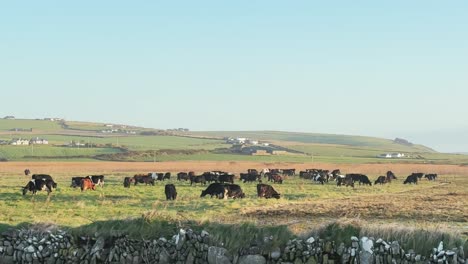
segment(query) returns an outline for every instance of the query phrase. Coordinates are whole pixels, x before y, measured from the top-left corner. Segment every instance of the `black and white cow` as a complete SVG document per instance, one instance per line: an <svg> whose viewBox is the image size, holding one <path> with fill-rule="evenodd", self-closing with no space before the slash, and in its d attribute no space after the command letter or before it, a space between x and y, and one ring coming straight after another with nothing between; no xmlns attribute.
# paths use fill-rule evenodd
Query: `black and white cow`
<svg viewBox="0 0 468 264"><path fill-rule="evenodd" d="M52 192L52 188L54 188L54 184L56 187L56 185L53 180L33 179L23 188L22 192L24 196L29 191L33 193L33 195L35 195L37 191L47 191L48 195Z"/></svg>

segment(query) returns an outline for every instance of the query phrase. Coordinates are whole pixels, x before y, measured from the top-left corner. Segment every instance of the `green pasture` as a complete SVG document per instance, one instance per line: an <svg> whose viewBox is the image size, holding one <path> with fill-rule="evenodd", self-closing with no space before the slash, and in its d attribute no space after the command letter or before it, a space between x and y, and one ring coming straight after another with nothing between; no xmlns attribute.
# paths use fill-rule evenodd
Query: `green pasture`
<svg viewBox="0 0 468 264"><path fill-rule="evenodd" d="M62 147L47 145L16 146L8 145L0 146L0 158L5 158L8 160L26 160L41 159L49 157L53 159L55 157L72 157L85 156L89 157L100 154L115 153L120 151L119 149L111 148L76 148Z"/></svg>
<svg viewBox="0 0 468 264"><path fill-rule="evenodd" d="M61 128L60 124L58 122L54 121L39 120L27 119L16 119L12 120L6 119L0 119L0 131L8 131L15 128L29 129L32 128L34 133L35 130L46 131L53 131L60 130Z"/></svg>
<svg viewBox="0 0 468 264"><path fill-rule="evenodd" d="M172 236L180 227L189 227L199 231L203 229L209 231L215 240L225 244L229 248L241 248L243 244L259 237L274 235L276 246L297 234L292 225L305 225L311 233L347 243L351 235L371 235L410 243L414 249L426 250L433 247L432 242L443 239L449 245L463 243L463 239L452 240L454 236L441 232L441 222L434 231L414 231L418 230L430 230L435 227L429 222L419 219L408 218L408 212L404 210L391 216L391 219L382 219L372 226L358 220L334 219L325 215L312 218L296 218L287 214L259 217L246 213L259 210L267 213L269 209L299 207L303 210L318 211L336 201L342 201L337 209L347 209L347 201L360 197L368 197L372 200L388 197L389 201L404 192L414 194L417 200L417 195L436 186L439 182L422 181L417 185L403 185L401 180L395 181L388 185L378 186L359 186L355 188L337 187L334 182L322 185L298 178L287 178L283 184L271 184L282 196L279 200L258 198L256 194L256 183L243 183L237 181L247 196L243 199L221 199L206 197L200 198L201 193L207 186L192 186L187 182L180 182L173 179L165 182L156 182L155 186L133 185L129 188L124 188L122 183L124 178L140 172L134 172L107 174L103 172L106 176L105 186L83 192L70 187L70 179L74 176L85 176L79 172L53 175L59 187L48 196L45 192L39 192L35 197L29 193L23 197L20 189L29 181L29 177L22 175L6 175L0 172L0 231L10 228L33 224L54 224L81 235L98 233L107 235L124 233L136 238L152 238L160 236ZM178 195L176 201L165 201L164 185L168 183L176 184ZM459 177L440 175L440 182L447 178L463 183L467 182ZM388 221L401 223L398 228L381 225ZM450 224L460 226L459 221ZM366 203L359 206L366 209ZM433 212L443 215L447 212ZM370 175L372 181L376 176ZM348 208L351 212L355 208Z"/></svg>
<svg viewBox="0 0 468 264"><path fill-rule="evenodd" d="M433 150L421 145L406 146L404 145L393 143L393 140L388 139L361 136L343 135L310 133L288 132L276 131L210 131L206 132L190 132L189 134L201 136L224 137L245 137L260 140L270 140L291 142L323 144L341 145L359 147L367 147L377 149L381 151L421 152L433 152Z"/></svg>
<svg viewBox="0 0 468 264"><path fill-rule="evenodd" d="M109 127L106 127L105 124L101 123L87 122L71 121L67 121L65 122L68 127L68 129L80 130L93 131L99 131L109 129Z"/></svg>
<svg viewBox="0 0 468 264"><path fill-rule="evenodd" d="M176 185L178 196L176 201L166 201L164 194L164 184L169 182L157 182L155 186L137 185L127 189L122 186L123 178L140 172L131 173L106 174L106 182L104 188L97 187L96 191L89 190L84 192L70 187L71 176L86 176L79 173L72 173L65 175L52 175L58 184L58 188L48 197L45 192L39 192L35 197L28 193L26 196L21 195L21 188L29 181L29 177L23 176L0 175L0 185L3 189L0 193L0 208L2 212L0 216L0 224L15 225L25 222L29 223L50 222L63 226L75 227L92 223L97 221L130 219L148 214L159 219L175 220L179 221L190 220L202 223L207 221L222 223L235 223L252 220L247 218L243 219L240 215L242 211L254 208L273 207L279 205L299 203L321 199L338 199L366 195L393 194L410 189L417 193L438 183L424 181L415 186L404 185L399 181L385 186L359 186L355 188L337 187L333 181L325 185L321 185L295 177L287 179L283 184L273 184L274 188L283 195L281 199L260 199L256 197L256 183L239 183L246 194L246 199L232 199L200 198L201 191L207 186L190 186L189 182L169 181ZM369 176L372 180L377 177Z"/></svg>

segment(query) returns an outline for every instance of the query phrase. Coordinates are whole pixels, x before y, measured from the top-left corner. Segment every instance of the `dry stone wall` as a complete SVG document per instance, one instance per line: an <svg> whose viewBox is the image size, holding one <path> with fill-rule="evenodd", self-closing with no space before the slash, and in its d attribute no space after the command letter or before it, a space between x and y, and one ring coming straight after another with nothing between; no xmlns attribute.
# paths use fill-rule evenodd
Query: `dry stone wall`
<svg viewBox="0 0 468 264"><path fill-rule="evenodd" d="M403 249L398 241L391 242L369 237L350 237L350 247L343 244L336 245L333 241L329 241L316 237L289 240L286 245L281 248L277 247L266 252L257 246L249 246L232 253L232 251L214 243L207 232L196 233L190 229L182 229L170 239L163 237L151 240L133 239L123 235L109 238L84 236L78 237L73 237L65 231L40 232L25 229L4 231L0 238L0 264L27 263L38 264L42 263L51 264L95 264L99 263L122 264L156 263L195 264L207 263L212 264L263 264L270 263L295 264L304 263L315 264L319 263L336 264L350 263L355 264L396 264L423 263L446 264L468 264L462 247L449 249L444 247L443 242L435 242L436 247L430 252L415 252L411 249ZM272 240L271 236L264 241Z"/></svg>

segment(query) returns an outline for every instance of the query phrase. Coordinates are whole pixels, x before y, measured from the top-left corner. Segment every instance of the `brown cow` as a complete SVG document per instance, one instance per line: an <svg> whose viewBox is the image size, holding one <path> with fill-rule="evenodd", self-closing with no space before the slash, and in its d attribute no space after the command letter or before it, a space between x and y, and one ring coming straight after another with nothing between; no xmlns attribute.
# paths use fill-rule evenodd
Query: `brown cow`
<svg viewBox="0 0 468 264"><path fill-rule="evenodd" d="M95 190L95 185L92 180L86 177L87 178L82 179L81 182L81 191L86 191L84 190L90 189Z"/></svg>

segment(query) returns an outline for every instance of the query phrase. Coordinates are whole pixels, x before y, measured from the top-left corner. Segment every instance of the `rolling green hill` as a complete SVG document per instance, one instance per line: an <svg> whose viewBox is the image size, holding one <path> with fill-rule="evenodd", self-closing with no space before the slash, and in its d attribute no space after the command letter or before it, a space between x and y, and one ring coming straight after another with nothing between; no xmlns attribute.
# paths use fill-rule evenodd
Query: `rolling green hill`
<svg viewBox="0 0 468 264"><path fill-rule="evenodd" d="M396 143L392 141L394 140L372 137L330 134L310 133L289 132L275 131L224 131L216 132L210 131L208 132L190 132L191 135L225 138L226 137L245 137L258 140L267 141L278 141L282 142L281 145L299 145L310 144L337 145L351 147L362 149L374 150L380 152L384 151L407 152L435 152L434 150L422 145L415 145L409 146ZM308 152L306 147L303 151Z"/></svg>
<svg viewBox="0 0 468 264"><path fill-rule="evenodd" d="M464 164L468 163L468 155L453 155L438 153L426 146L414 144L412 145L395 143L393 140L373 137L309 133L286 132L276 131L254 131L192 132L168 131L124 125L107 126L103 123L68 121L53 121L30 119L22 119L10 120L0 119L0 140L6 142L16 138L29 139L35 137L45 138L49 141L49 145L23 146L0 145L0 160L58 160L62 159L73 160L91 160L146 161L207 160L216 161L221 160L244 161L277 162L306 162L315 161L349 163L390 162L428 162ZM253 156L234 151L231 144L226 144L225 137L244 137L270 143L274 149L288 151L279 155ZM404 159L378 159L377 155L389 152L403 152L409 156ZM71 141L81 143L79 147L71 147L67 146ZM102 130L116 129L111 133L103 133Z"/></svg>

